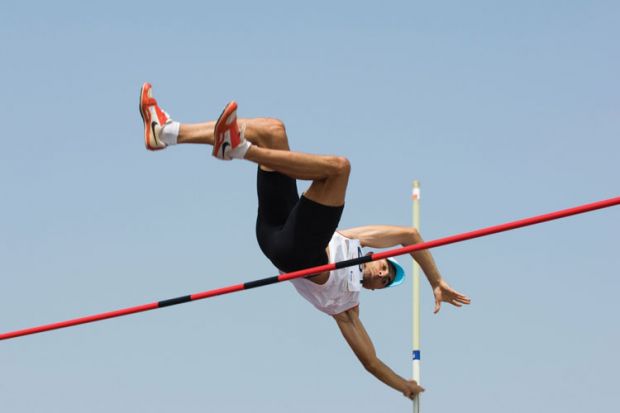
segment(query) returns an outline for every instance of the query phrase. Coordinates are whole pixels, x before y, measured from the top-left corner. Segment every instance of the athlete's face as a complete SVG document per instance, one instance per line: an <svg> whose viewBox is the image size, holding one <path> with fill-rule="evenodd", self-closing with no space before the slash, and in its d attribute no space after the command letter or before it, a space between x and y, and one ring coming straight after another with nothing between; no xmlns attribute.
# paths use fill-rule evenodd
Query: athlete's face
<svg viewBox="0 0 620 413"><path fill-rule="evenodd" d="M363 269L363 276L362 287L373 290L387 287L392 281L395 275L393 267L388 263L387 259L383 259L364 264Z"/></svg>

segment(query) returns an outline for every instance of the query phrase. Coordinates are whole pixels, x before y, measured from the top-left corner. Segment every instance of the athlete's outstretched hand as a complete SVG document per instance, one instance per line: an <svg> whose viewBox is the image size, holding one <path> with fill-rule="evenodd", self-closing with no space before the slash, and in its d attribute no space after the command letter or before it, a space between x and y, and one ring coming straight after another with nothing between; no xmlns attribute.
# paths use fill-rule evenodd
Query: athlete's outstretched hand
<svg viewBox="0 0 620 413"><path fill-rule="evenodd" d="M470 304L471 301L470 298L456 291L449 286L445 281L441 280L439 284L433 289L433 293L435 298L435 305L434 312L435 314L439 312L442 302L446 302L451 304L457 307L460 307L464 304Z"/></svg>

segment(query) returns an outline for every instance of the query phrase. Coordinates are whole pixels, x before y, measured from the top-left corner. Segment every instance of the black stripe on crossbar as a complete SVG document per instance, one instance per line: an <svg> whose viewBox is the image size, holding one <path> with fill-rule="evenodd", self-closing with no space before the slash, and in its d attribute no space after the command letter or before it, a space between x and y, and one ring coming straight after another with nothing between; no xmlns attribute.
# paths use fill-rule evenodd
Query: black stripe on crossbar
<svg viewBox="0 0 620 413"><path fill-rule="evenodd" d="M258 280L248 282L244 283L244 289L249 289L253 288L267 285L271 284L276 283L279 281L278 276L272 276L274 277L270 277Z"/></svg>
<svg viewBox="0 0 620 413"><path fill-rule="evenodd" d="M357 265L360 264L370 262L372 261L372 256L368 255L349 260L342 261L336 263L335 268L338 269L344 268Z"/></svg>
<svg viewBox="0 0 620 413"><path fill-rule="evenodd" d="M175 298L164 300L159 302L158 305L159 308L165 307L188 302L191 301L191 295L185 295L187 296L183 296Z"/></svg>

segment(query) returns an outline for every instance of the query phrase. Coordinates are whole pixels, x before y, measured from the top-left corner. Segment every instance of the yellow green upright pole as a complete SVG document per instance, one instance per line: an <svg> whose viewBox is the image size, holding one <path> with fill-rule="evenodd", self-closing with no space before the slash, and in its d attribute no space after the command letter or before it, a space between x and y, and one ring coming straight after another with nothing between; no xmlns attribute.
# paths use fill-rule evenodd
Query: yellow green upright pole
<svg viewBox="0 0 620 413"><path fill-rule="evenodd" d="M412 320L413 324L412 335L412 375L414 380L421 386L420 377L420 269L415 260L413 260L412 271L413 271L412 284ZM413 181L412 200L412 213L413 227L420 230L420 184L418 180ZM420 394L413 400L413 413L419 413L420 409Z"/></svg>

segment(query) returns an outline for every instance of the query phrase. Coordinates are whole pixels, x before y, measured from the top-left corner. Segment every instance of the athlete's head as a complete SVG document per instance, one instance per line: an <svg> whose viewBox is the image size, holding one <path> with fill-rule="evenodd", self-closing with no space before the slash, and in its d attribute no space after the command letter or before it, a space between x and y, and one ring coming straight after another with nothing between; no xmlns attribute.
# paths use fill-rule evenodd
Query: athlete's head
<svg viewBox="0 0 620 413"><path fill-rule="evenodd" d="M404 281L404 270L397 261L391 258L369 262L363 265L363 275L362 286L370 290L381 289L398 285Z"/></svg>

